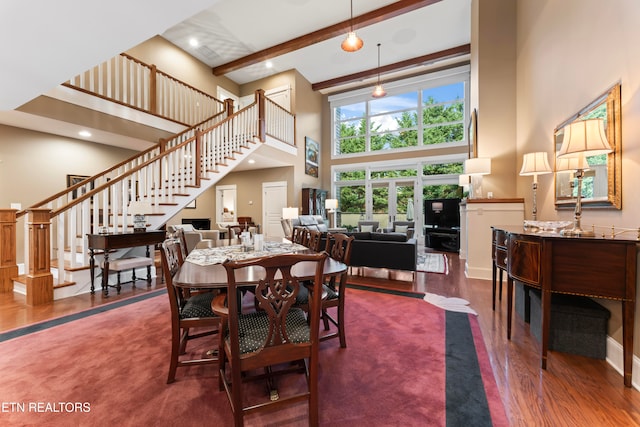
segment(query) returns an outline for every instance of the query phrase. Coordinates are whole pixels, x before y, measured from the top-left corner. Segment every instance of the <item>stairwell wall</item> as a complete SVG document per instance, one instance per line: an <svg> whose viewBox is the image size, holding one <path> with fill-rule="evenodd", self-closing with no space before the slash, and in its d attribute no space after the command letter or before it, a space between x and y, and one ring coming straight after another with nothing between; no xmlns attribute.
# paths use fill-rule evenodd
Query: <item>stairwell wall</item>
<svg viewBox="0 0 640 427"><path fill-rule="evenodd" d="M135 151L121 148L8 126L0 125L0 206L7 208L13 203L20 203L25 208L66 188L66 174L92 176L134 155ZM24 237L23 220L19 220L17 230L17 263L24 263Z"/></svg>

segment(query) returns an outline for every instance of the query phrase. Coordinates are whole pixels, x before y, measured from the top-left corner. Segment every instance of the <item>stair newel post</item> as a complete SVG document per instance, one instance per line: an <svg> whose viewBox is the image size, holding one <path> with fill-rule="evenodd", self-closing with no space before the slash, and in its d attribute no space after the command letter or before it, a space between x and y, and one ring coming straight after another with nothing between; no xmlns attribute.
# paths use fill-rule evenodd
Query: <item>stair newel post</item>
<svg viewBox="0 0 640 427"><path fill-rule="evenodd" d="M53 277L50 266L51 218L51 210L47 208L27 209L27 219L29 238L29 248L28 252L29 260L29 264L26 280L26 301L28 305L40 305L53 301Z"/></svg>
<svg viewBox="0 0 640 427"><path fill-rule="evenodd" d="M196 143L194 160L195 164L195 185L199 188L201 184L202 168L202 149L203 133L200 129L196 129L195 140Z"/></svg>
<svg viewBox="0 0 640 427"><path fill-rule="evenodd" d="M157 67L154 65L150 65L149 89L149 109L152 114L157 114Z"/></svg>
<svg viewBox="0 0 640 427"><path fill-rule="evenodd" d="M261 142L266 142L266 117L265 92L261 88L256 91L256 98L258 106L258 136Z"/></svg>
<svg viewBox="0 0 640 427"><path fill-rule="evenodd" d="M228 98L224 100L224 106L226 112L226 116L228 117L232 115L234 111L234 100L230 98Z"/></svg>
<svg viewBox="0 0 640 427"><path fill-rule="evenodd" d="M13 278L18 277L17 254L16 227L17 219L16 214L18 210L12 209L0 209L0 293L7 293L13 291Z"/></svg>
<svg viewBox="0 0 640 427"><path fill-rule="evenodd" d="M163 180L163 172L162 163L167 159L158 162L157 174L158 182L156 183L152 183L153 190L156 196L155 199L155 203L159 203L162 192L162 189L164 185ZM160 138L159 143L160 155L166 152L168 140Z"/></svg>

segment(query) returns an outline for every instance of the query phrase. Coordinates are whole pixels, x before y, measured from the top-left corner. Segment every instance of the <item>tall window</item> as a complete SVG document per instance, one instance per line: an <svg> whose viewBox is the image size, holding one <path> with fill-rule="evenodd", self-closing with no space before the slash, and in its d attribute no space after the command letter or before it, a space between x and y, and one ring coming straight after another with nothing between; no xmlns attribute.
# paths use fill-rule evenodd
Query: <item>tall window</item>
<svg viewBox="0 0 640 427"><path fill-rule="evenodd" d="M461 189L458 185L458 177L463 171L463 162L468 157L467 136L469 66L453 69L385 84L388 95L383 98L372 99L369 88L330 96L329 100L333 114L332 159L354 159L332 167L332 192L339 201L339 226L355 226L359 220L376 220L382 229L398 220L415 220L416 231L421 235L423 219L422 210L423 200L430 198L461 197ZM358 156L380 155L380 161L359 162Z"/></svg>
<svg viewBox="0 0 640 427"><path fill-rule="evenodd" d="M398 83L394 86L387 85L388 97L372 99L369 92L357 91L351 94L330 97L333 114L333 157L348 155L405 150L415 147L419 148L439 144L464 144L466 140L465 126L468 72L464 69L442 75L412 79Z"/></svg>

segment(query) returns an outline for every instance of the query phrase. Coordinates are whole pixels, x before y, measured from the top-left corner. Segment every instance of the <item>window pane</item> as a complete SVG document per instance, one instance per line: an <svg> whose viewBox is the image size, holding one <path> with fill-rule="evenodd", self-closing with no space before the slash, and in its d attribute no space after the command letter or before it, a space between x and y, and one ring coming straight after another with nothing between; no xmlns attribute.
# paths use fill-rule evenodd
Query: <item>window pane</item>
<svg viewBox="0 0 640 427"><path fill-rule="evenodd" d="M357 118L361 118L365 116L365 102L362 102L354 104L340 107L335 108L335 119L339 121L340 120L347 120Z"/></svg>
<svg viewBox="0 0 640 427"><path fill-rule="evenodd" d="M364 185L356 185L352 186L338 187L338 195L340 210L344 221L344 214L349 213L356 214L357 219L355 221L353 225L357 225L360 215L364 215L365 208L364 203L365 192L364 191Z"/></svg>
<svg viewBox="0 0 640 427"><path fill-rule="evenodd" d="M375 116L371 118L371 132L384 132L392 130L415 128L417 125L417 111L415 110L399 112Z"/></svg>
<svg viewBox="0 0 640 427"><path fill-rule="evenodd" d="M417 130L413 130L397 132L399 131L384 134L374 135L371 136L371 151L389 150L393 149L413 146L417 146L418 135Z"/></svg>
<svg viewBox="0 0 640 427"><path fill-rule="evenodd" d="M356 171L352 171L338 172L336 175L336 179L337 181L360 180L364 180L365 178L365 171L363 170L358 170Z"/></svg>
<svg viewBox="0 0 640 427"><path fill-rule="evenodd" d="M373 115L409 109L416 109L418 105L418 92L405 93L405 94L390 96L369 101L370 114Z"/></svg>
<svg viewBox="0 0 640 427"><path fill-rule="evenodd" d="M462 188L457 185L451 184L446 184L444 185L432 185L423 187L423 199L425 200L429 199L446 198L462 198Z"/></svg>
<svg viewBox="0 0 640 427"><path fill-rule="evenodd" d="M357 120L342 122L340 122L337 128L337 139L336 148L337 154L364 152L365 150L365 133L364 129L365 121L363 118L362 120Z"/></svg>
<svg viewBox="0 0 640 427"><path fill-rule="evenodd" d="M423 90L422 98L425 103L438 103L456 100L464 100L464 82L459 82L448 85Z"/></svg>
<svg viewBox="0 0 640 427"><path fill-rule="evenodd" d="M363 152L365 151L365 137L357 137L351 138L343 139L339 141L338 154L343 154Z"/></svg>
<svg viewBox="0 0 640 427"><path fill-rule="evenodd" d="M425 165L423 169L423 176L437 175L460 174L464 173L463 162L457 162L455 163L437 164L433 164Z"/></svg>
<svg viewBox="0 0 640 427"><path fill-rule="evenodd" d="M388 216L388 210L389 190L387 185L380 187L376 187L372 188L373 206L373 214L382 214L384 218Z"/></svg>
<svg viewBox="0 0 640 427"><path fill-rule="evenodd" d="M436 105L433 106L429 104L425 103L423 114L423 121L425 126L427 125L445 123L450 123L464 120L464 102L456 102L456 103Z"/></svg>
<svg viewBox="0 0 640 427"><path fill-rule="evenodd" d="M371 179L397 178L398 177L414 177L418 175L416 169L406 169L404 170L397 170L375 171L371 171Z"/></svg>
<svg viewBox="0 0 640 427"><path fill-rule="evenodd" d="M438 126L425 129L423 139L425 145L461 141L464 139L464 127L462 123L461 124Z"/></svg>

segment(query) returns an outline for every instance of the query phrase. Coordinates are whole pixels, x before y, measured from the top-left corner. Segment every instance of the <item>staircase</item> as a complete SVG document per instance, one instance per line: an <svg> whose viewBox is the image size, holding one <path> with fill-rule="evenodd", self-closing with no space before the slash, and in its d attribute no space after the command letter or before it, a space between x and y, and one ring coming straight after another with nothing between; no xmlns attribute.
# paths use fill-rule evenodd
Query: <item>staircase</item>
<svg viewBox="0 0 640 427"><path fill-rule="evenodd" d="M295 117L267 98L262 90L256 91L254 103L231 115L232 104L219 101L163 74L164 83L155 87L146 87L147 83L156 84L160 79L147 74L158 70L123 54L113 61L127 66L99 66L66 83L66 86L115 102L155 114L186 125L188 129L109 169L74 185L22 211L0 210L0 240L13 239L13 255L0 262L0 288L6 292L10 286L14 291L27 295L27 302L33 305L88 292L90 287L89 253L86 235L104 232L133 231L133 214L145 214L148 229L158 229L188 204L234 169L243 159L266 144L291 154L296 152L294 139ZM15 229L20 219L24 219L25 253L24 275L17 280ZM192 111L207 111L212 115L204 120ZM117 82L117 90L98 83L102 81ZM130 249L109 256L114 259L125 255ZM175 108L165 98L176 101L180 108ZM119 75L115 76L108 73L112 69Z"/></svg>

